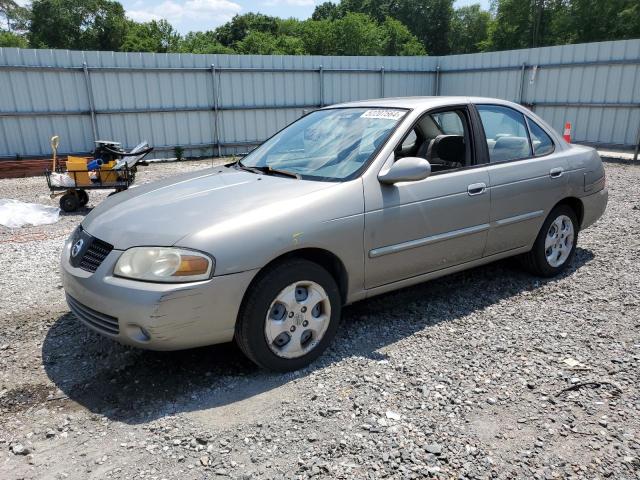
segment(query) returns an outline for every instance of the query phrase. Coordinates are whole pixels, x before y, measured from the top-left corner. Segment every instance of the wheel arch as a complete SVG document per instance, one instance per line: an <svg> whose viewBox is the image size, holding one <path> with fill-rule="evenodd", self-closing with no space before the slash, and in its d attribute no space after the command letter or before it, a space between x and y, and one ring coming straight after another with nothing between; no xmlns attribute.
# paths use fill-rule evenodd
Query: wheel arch
<svg viewBox="0 0 640 480"><path fill-rule="evenodd" d="M578 219L578 223L581 228L584 218L584 206L582 202L579 198L573 197L566 197L560 201L555 205L551 211L557 207L561 205L566 205L570 207L575 213Z"/></svg>
<svg viewBox="0 0 640 480"><path fill-rule="evenodd" d="M273 259L260 269L247 289L247 293L256 281L266 272L277 267L280 264L288 260L295 259L304 259L315 263L326 269L337 283L343 305L346 301L348 293L348 274L343 262L338 256L328 250L315 247L305 247L284 253Z"/></svg>

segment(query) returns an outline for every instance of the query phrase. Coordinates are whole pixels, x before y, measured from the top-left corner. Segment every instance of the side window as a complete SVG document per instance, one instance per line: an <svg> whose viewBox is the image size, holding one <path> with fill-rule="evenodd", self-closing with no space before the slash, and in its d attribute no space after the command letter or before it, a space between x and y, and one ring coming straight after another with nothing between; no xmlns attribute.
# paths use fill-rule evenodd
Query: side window
<svg viewBox="0 0 640 480"><path fill-rule="evenodd" d="M433 113L424 113L395 149L395 159L411 156L427 159L431 165L432 172L436 173L448 170L466 167L472 165L472 154L467 110L461 109L446 111L440 111Z"/></svg>
<svg viewBox="0 0 640 480"><path fill-rule="evenodd" d="M545 131L536 123L528 118L527 121L531 135L532 144L535 156L542 156L547 155L553 152L555 148L553 141Z"/></svg>
<svg viewBox="0 0 640 480"><path fill-rule="evenodd" d="M406 152L410 151L415 147L417 139L417 135L416 134L415 129L410 131L403 141L401 147L402 152Z"/></svg>
<svg viewBox="0 0 640 480"><path fill-rule="evenodd" d="M404 138L396 147L394 152L395 154L395 159L397 159L411 156L415 156L419 141L418 137L418 133L414 127L406 134Z"/></svg>
<svg viewBox="0 0 640 480"><path fill-rule="evenodd" d="M433 120L438 126L442 132L447 135L464 135L464 129L461 118L458 113L454 112L446 112L442 113L439 113L432 115Z"/></svg>
<svg viewBox="0 0 640 480"><path fill-rule="evenodd" d="M527 158L532 156L531 147L525 119L524 115L510 108L496 105L478 105L477 108L483 124L489 151L490 158L490 162L499 162L518 159Z"/></svg>
<svg viewBox="0 0 640 480"><path fill-rule="evenodd" d="M416 156L427 159L431 165L432 172L436 173L472 165L472 155L469 129L466 111L459 109L427 113L418 120L416 127L419 131L420 145L416 152Z"/></svg>

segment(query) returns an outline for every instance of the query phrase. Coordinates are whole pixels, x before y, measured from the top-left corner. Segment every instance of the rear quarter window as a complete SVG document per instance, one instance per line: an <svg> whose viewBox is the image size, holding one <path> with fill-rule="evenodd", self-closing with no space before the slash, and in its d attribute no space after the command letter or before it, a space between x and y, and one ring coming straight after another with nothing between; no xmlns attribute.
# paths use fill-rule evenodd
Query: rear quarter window
<svg viewBox="0 0 640 480"><path fill-rule="evenodd" d="M550 137L538 124L527 117L527 121L531 135L531 140L535 156L542 156L547 155L553 152L555 148L555 145Z"/></svg>

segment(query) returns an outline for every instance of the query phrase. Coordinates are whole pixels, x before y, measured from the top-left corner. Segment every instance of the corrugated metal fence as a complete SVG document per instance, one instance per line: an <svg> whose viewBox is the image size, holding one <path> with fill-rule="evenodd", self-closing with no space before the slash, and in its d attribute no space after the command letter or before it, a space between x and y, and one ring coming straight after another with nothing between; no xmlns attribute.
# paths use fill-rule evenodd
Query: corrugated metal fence
<svg viewBox="0 0 640 480"><path fill-rule="evenodd" d="M344 57L162 54L0 49L0 158L49 156L48 138L57 133L61 138L60 152L90 152L96 139L113 139L130 148L144 138L156 147L160 155L171 156L174 145L184 146L186 156L219 155L245 151L303 114L305 110L344 101L369 98L416 95L479 95L503 98L527 104L559 130L567 120L573 123L575 140L602 145L636 146L640 140L640 40L625 41L444 57Z"/></svg>

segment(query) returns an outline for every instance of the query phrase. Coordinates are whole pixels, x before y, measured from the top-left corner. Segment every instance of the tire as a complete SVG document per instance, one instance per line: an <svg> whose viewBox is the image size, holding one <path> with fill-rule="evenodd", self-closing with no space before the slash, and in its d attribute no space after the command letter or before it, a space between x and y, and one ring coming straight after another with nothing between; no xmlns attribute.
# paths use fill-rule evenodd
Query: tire
<svg viewBox="0 0 640 480"><path fill-rule="evenodd" d="M79 201L79 205L84 207L88 204L89 198L88 193L84 190L76 190L76 193L78 197Z"/></svg>
<svg viewBox="0 0 640 480"><path fill-rule="evenodd" d="M341 316L341 297L337 284L331 275L318 264L302 259L292 259L284 262L262 273L249 287L239 313L235 331L236 342L245 355L259 366L265 369L282 372L300 369L308 365L321 355L331 342L336 333Z"/></svg>
<svg viewBox="0 0 640 480"><path fill-rule="evenodd" d="M575 256L575 251L578 239L579 225L575 211L567 205L557 205L550 213L542 226L531 251L522 256L522 262L526 269L537 276L546 277L556 276L566 269L572 262Z"/></svg>
<svg viewBox="0 0 640 480"><path fill-rule="evenodd" d="M60 208L64 211L68 213L76 211L80 207L80 202L78 196L74 193L66 193L61 197L59 202L60 204Z"/></svg>

